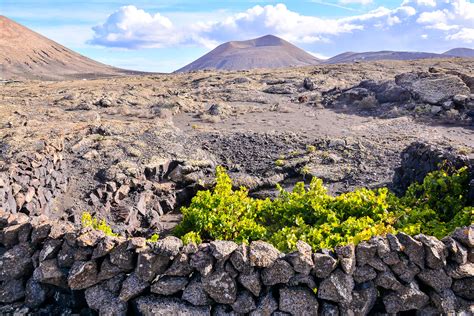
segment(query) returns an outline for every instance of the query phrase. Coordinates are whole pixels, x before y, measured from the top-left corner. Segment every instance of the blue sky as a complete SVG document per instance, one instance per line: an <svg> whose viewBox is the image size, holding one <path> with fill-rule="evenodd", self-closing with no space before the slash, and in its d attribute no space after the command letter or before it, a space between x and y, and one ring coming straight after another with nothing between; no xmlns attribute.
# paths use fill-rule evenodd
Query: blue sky
<svg viewBox="0 0 474 316"><path fill-rule="evenodd" d="M96 60L119 67L139 70L171 72L199 57L220 43L231 40L242 40L269 34L280 36L317 56L328 57L347 51L397 50L442 52L454 47L474 47L474 2L467 0L364 0L244 1L229 0L225 1L167 0L163 1L139 0L60 1L56 0L0 0L0 13L70 48Z"/></svg>

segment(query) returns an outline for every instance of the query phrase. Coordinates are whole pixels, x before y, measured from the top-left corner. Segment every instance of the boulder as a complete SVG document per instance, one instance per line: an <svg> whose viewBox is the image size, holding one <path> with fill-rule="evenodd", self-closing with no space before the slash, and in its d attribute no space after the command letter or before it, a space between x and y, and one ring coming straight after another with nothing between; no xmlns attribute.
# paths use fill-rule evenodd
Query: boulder
<svg viewBox="0 0 474 316"><path fill-rule="evenodd" d="M232 309L237 313L246 314L256 309L256 304L254 299L250 293L250 292L243 290L237 295L237 299L235 301L232 305Z"/></svg>
<svg viewBox="0 0 474 316"><path fill-rule="evenodd" d="M31 278L27 281L25 289L25 304L30 308L36 308L43 304L43 303L46 299L47 290L45 286Z"/></svg>
<svg viewBox="0 0 474 316"><path fill-rule="evenodd" d="M267 292L267 293L261 296L258 301L256 309L250 313L250 316L271 316L278 308L278 303L274 297L273 296L271 292Z"/></svg>
<svg viewBox="0 0 474 316"><path fill-rule="evenodd" d="M377 290L372 282L363 283L359 288L354 290L352 294L352 299L349 305L344 304L340 304L341 314L345 315L349 314L356 315L367 315L370 313L376 302L377 296Z"/></svg>
<svg viewBox="0 0 474 316"><path fill-rule="evenodd" d="M175 257L170 267L166 270L164 274L166 275L173 276L186 276L190 275L193 271L194 270L190 263L189 255L182 253Z"/></svg>
<svg viewBox="0 0 474 316"><path fill-rule="evenodd" d="M244 244L240 244L232 254L230 257L230 261L235 268L236 269L240 272L243 272L248 271L252 269L250 265L249 254L249 247Z"/></svg>
<svg viewBox="0 0 474 316"><path fill-rule="evenodd" d="M4 281L0 281L0 303L12 303L21 299L25 296L25 288L23 284L23 280L21 279L12 279L10 280Z"/></svg>
<svg viewBox="0 0 474 316"><path fill-rule="evenodd" d="M33 268L33 264L31 259L32 249L27 246L23 244L19 244L8 250L0 257L0 281L11 279L17 279L27 275L31 272Z"/></svg>
<svg viewBox="0 0 474 316"><path fill-rule="evenodd" d="M201 275L205 276L209 274L212 271L215 260L211 253L210 247L201 245L201 249L191 256L190 265L192 267L199 271Z"/></svg>
<svg viewBox="0 0 474 316"><path fill-rule="evenodd" d="M156 294L169 296L183 290L189 282L189 278L185 277L162 276L159 280L152 284L151 288L151 292Z"/></svg>
<svg viewBox="0 0 474 316"><path fill-rule="evenodd" d="M446 289L439 292L431 292L430 295L431 302L436 306L438 312L446 315L455 314L458 304L457 299L455 295L451 289Z"/></svg>
<svg viewBox="0 0 474 316"><path fill-rule="evenodd" d="M313 256L314 265L313 274L318 278L325 278L327 277L333 272L337 265L337 260L328 254L319 253L315 253Z"/></svg>
<svg viewBox="0 0 474 316"><path fill-rule="evenodd" d="M34 270L33 275L33 279L38 282L42 283L49 284L64 288L67 288L67 278L64 272L59 268L57 264L56 259L49 259L51 260L46 260L40 263L38 267Z"/></svg>
<svg viewBox="0 0 474 316"><path fill-rule="evenodd" d="M474 248L474 224L466 227L458 228L452 233L452 237L468 248Z"/></svg>
<svg viewBox="0 0 474 316"><path fill-rule="evenodd" d="M122 242L122 243L114 248L110 253L110 262L114 265L126 271L131 271L134 267L134 253L130 250L128 250L128 243L126 242Z"/></svg>
<svg viewBox="0 0 474 316"><path fill-rule="evenodd" d="M339 316L339 310L338 306L325 301L321 304L321 307L319 313L320 316Z"/></svg>
<svg viewBox="0 0 474 316"><path fill-rule="evenodd" d="M315 83L313 82L311 78L307 77L305 77L303 83L303 87L307 90L311 91L315 89L316 87Z"/></svg>
<svg viewBox="0 0 474 316"><path fill-rule="evenodd" d="M356 250L356 258L357 266L362 266L366 265L369 261L371 259L376 255L377 249L377 245L373 243L371 243L367 241L363 241L357 245Z"/></svg>
<svg viewBox="0 0 474 316"><path fill-rule="evenodd" d="M374 279L378 276L377 275L376 271L372 267L368 265L363 265L365 266L358 266L355 270L353 274L354 281L357 283L363 283Z"/></svg>
<svg viewBox="0 0 474 316"><path fill-rule="evenodd" d="M156 275L164 273L168 268L170 261L169 257L155 254L150 252L143 252L138 255L137 264L135 270L136 275L140 278L146 282L150 282L154 279Z"/></svg>
<svg viewBox="0 0 474 316"><path fill-rule="evenodd" d="M454 96L459 94L464 95L470 95L470 90L462 80L457 76L445 74L434 74L419 72L421 73L406 73L395 76L395 80L396 84L410 91L413 96L422 102L432 104L442 104L442 102L453 98Z"/></svg>
<svg viewBox="0 0 474 316"><path fill-rule="evenodd" d="M411 283L401 291L393 292L388 294L383 297L383 302L387 313L397 313L405 311L413 310L417 310L422 308L429 303L429 298L426 294L419 290L418 286L414 283Z"/></svg>
<svg viewBox="0 0 474 316"><path fill-rule="evenodd" d="M425 260L427 266L432 269L439 269L443 268L446 264L446 259L448 255L448 251L443 243L434 237L430 236L426 236L422 234L420 234L414 237L418 240L421 241L424 246L426 255Z"/></svg>
<svg viewBox="0 0 474 316"><path fill-rule="evenodd" d="M446 237L442 239L442 241L450 255L451 260L453 260L457 263L459 264L463 264L467 262L468 258L468 253L467 249L458 242L451 237Z"/></svg>
<svg viewBox="0 0 474 316"><path fill-rule="evenodd" d="M135 297L136 297L142 293L145 289L149 287L149 283L145 281L144 281L139 277L138 277L136 273L132 273L123 281L121 290L119 295L119 299L125 302L126 302Z"/></svg>
<svg viewBox="0 0 474 316"><path fill-rule="evenodd" d="M423 283L432 287L435 291L439 292L445 289L450 288L453 281L446 273L443 269L436 270L430 269L426 269L419 272L417 276Z"/></svg>
<svg viewBox="0 0 474 316"><path fill-rule="evenodd" d="M96 285L85 290L85 298L88 306L96 311L101 315L123 315L123 316L127 315L127 303L120 300L112 293L100 285Z"/></svg>
<svg viewBox="0 0 474 316"><path fill-rule="evenodd" d="M155 253L161 255L169 257L175 257L180 251L183 246L183 242L179 238L172 236L168 236L163 239L159 240L154 245L153 249Z"/></svg>
<svg viewBox="0 0 474 316"><path fill-rule="evenodd" d="M474 276L457 280L454 280L452 287L452 289L456 295L468 300L474 300Z"/></svg>
<svg viewBox="0 0 474 316"><path fill-rule="evenodd" d="M316 284L314 277L310 275L300 274L296 274L289 280L287 284L290 286L293 286L304 285L311 289L315 289L317 287Z"/></svg>
<svg viewBox="0 0 474 316"><path fill-rule="evenodd" d="M385 103L403 103L408 102L411 98L411 93L406 89L390 81L388 81L383 83L375 88L375 96L378 102L382 104Z"/></svg>
<svg viewBox="0 0 474 316"><path fill-rule="evenodd" d="M267 286L270 286L281 283L286 283L294 276L294 271L291 265L287 262L281 259L277 259L270 267L262 269L261 277L263 284Z"/></svg>
<svg viewBox="0 0 474 316"><path fill-rule="evenodd" d="M248 272L244 273L242 273L238 276L238 280L241 285L248 290L254 295L257 297L259 296L262 288L260 281L260 272L256 270L253 269Z"/></svg>
<svg viewBox="0 0 474 316"><path fill-rule="evenodd" d="M218 303L225 304L231 304L235 302L237 293L237 285L234 279L226 272L215 272L207 276L202 278L203 287L206 293L208 293L211 298Z"/></svg>
<svg viewBox="0 0 474 316"><path fill-rule="evenodd" d="M133 301L133 305L135 310L137 314L146 315L166 316L170 315L191 316L206 316L210 315L210 306L194 306L180 299L175 298L159 297L150 295L146 296L140 297Z"/></svg>
<svg viewBox="0 0 474 316"><path fill-rule="evenodd" d="M279 309L284 312L287 312L293 315L316 315L318 310L318 301L316 297L313 292L309 289L304 287L284 287L279 290L280 299L279 297Z"/></svg>
<svg viewBox="0 0 474 316"><path fill-rule="evenodd" d="M339 246L335 248L335 251L337 255L340 262L341 267L344 272L348 274L352 274L354 272L356 264L355 247L355 246L351 244L349 245L343 246Z"/></svg>
<svg viewBox="0 0 474 316"><path fill-rule="evenodd" d="M196 276L190 282L183 291L182 298L183 299L196 306L211 305L212 301L209 296L204 289L203 285L200 278Z"/></svg>
<svg viewBox="0 0 474 316"><path fill-rule="evenodd" d="M76 261L71 268L69 272L68 279L67 279L69 287L74 290L80 290L85 289L92 286L99 282L98 275L97 263L94 261L83 262L81 261Z"/></svg>
<svg viewBox="0 0 474 316"><path fill-rule="evenodd" d="M311 271L314 265L312 255L312 248L306 243L302 241L298 241L296 245L298 251L288 254L285 259L290 262L293 267L294 271L308 275Z"/></svg>
<svg viewBox="0 0 474 316"><path fill-rule="evenodd" d="M404 289L404 287L391 271L386 271L384 272L378 273L376 278L375 280L375 284L379 287L386 289L389 289L395 291L400 291Z"/></svg>
<svg viewBox="0 0 474 316"><path fill-rule="evenodd" d="M210 244L212 255L218 260L224 260L228 258L237 248L238 246L235 242L231 241L212 241Z"/></svg>
<svg viewBox="0 0 474 316"><path fill-rule="evenodd" d="M249 257L250 265L252 266L265 268L271 266L281 255L280 251L276 249L273 245L262 241L254 241L250 244Z"/></svg>
<svg viewBox="0 0 474 316"><path fill-rule="evenodd" d="M409 283L413 281L415 276L421 271L419 267L412 262L404 258L401 258L400 262L391 266L391 269L398 278L403 281Z"/></svg>
<svg viewBox="0 0 474 316"><path fill-rule="evenodd" d="M318 289L318 296L320 299L324 299L336 302L343 302L350 303L352 298L351 294L354 287L354 281L352 277L341 270L337 268L331 275L322 281Z"/></svg>
<svg viewBox="0 0 474 316"><path fill-rule="evenodd" d="M407 255L410 261L416 264L419 268L424 268L425 264L425 251L422 243L418 241L412 237L402 232L400 232L396 235L398 240L399 240L403 247L402 251Z"/></svg>
<svg viewBox="0 0 474 316"><path fill-rule="evenodd" d="M42 249L39 254L39 260L42 261L56 257L58 253L62 246L62 240L50 239L46 241L45 241Z"/></svg>
<svg viewBox="0 0 474 316"><path fill-rule="evenodd" d="M115 238L109 236L105 236L100 240L98 241L96 247L95 247L92 255L92 259L96 259L104 256L110 253L115 246L116 245Z"/></svg>

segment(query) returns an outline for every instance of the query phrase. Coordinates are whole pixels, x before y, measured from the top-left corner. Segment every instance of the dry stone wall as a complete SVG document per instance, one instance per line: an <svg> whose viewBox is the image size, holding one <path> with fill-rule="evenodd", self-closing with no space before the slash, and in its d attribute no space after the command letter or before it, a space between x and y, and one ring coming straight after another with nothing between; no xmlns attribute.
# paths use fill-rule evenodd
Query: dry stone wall
<svg viewBox="0 0 474 316"><path fill-rule="evenodd" d="M69 222L51 221L45 216L29 217L22 213L0 212L0 313L12 312L23 313L40 312L52 314L71 313L115 315L135 314L154 315L339 315L393 314L416 310L423 315L433 315L455 313L469 315L474 312L474 225L457 229L452 235L441 240L423 235L412 237L402 233L373 238L356 246L346 246L314 253L306 243L299 242L297 251L285 255L267 243L256 241L247 246L228 241L215 241L198 245L184 245L179 238L167 237L157 242L148 242L143 238L112 237L88 228L77 229Z"/></svg>
<svg viewBox="0 0 474 316"><path fill-rule="evenodd" d="M2 170L0 165L0 207L11 213L22 212L31 215L50 215L54 207L54 200L65 192L67 188L68 180L65 174L65 162L63 159L63 150L64 146L62 142L59 141L55 142L41 142L37 151L25 152L16 154L14 161L8 163L8 167Z"/></svg>

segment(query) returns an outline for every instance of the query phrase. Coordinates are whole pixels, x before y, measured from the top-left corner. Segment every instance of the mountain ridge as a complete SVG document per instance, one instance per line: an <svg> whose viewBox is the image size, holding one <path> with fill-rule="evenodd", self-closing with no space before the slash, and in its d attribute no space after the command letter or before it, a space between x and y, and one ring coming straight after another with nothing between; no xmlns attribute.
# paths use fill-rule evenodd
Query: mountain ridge
<svg viewBox="0 0 474 316"><path fill-rule="evenodd" d="M52 80L75 79L83 79L119 75L132 74L137 72L120 69L100 63L71 50L64 46L8 18L4 16L0 15L0 78L5 79L29 79Z"/></svg>
<svg viewBox="0 0 474 316"><path fill-rule="evenodd" d="M244 41L231 41L224 43L187 65L175 71L176 73L207 69L224 70L242 70L258 68L276 68L296 66L305 66L319 64L321 60L292 44L274 35L267 35Z"/></svg>

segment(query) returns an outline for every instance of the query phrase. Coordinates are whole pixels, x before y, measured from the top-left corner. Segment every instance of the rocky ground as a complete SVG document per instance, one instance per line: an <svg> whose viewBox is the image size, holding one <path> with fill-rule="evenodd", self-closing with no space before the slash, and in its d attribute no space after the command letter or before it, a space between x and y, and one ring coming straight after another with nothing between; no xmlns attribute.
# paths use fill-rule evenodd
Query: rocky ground
<svg viewBox="0 0 474 316"><path fill-rule="evenodd" d="M164 234L179 220L179 206L186 204L197 190L211 187L215 165L225 165L237 185L246 185L253 196L274 197L277 182L290 189L296 181L308 181L315 176L322 178L334 194L362 187L392 186L393 170L399 165L401 152L414 141L424 141L452 148L472 158L474 145L473 121L474 111L474 63L468 59L438 59L433 60L380 62L317 66L267 71L263 70L232 72L201 72L182 74L124 77L93 80L50 82L1 82L0 100L0 208L15 210L31 215L46 215L78 223L83 212L88 211L107 219L115 231L147 236L153 232Z"/></svg>

